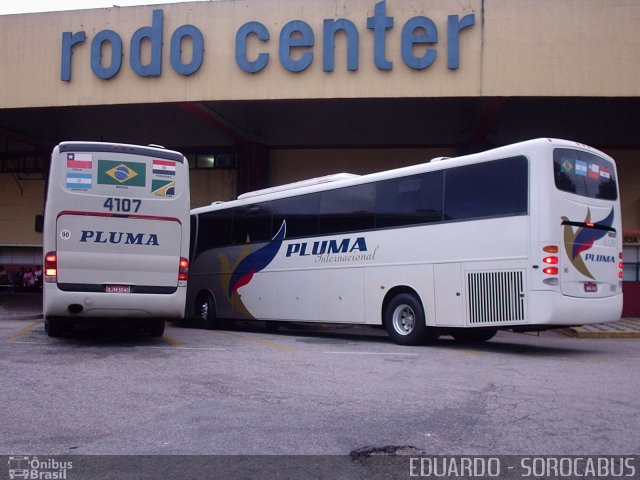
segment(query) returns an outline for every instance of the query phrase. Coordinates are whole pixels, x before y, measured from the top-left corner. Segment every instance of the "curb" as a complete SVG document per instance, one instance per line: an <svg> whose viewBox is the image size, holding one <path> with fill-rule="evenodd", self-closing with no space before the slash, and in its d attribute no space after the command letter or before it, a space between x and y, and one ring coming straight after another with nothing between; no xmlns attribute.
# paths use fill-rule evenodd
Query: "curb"
<svg viewBox="0 0 640 480"><path fill-rule="evenodd" d="M23 314L7 312L0 312L0 320L34 320L43 319L43 313L27 313Z"/></svg>
<svg viewBox="0 0 640 480"><path fill-rule="evenodd" d="M16 315L14 318L18 320L34 320L43 319L43 315L41 312L40 314L28 315Z"/></svg>
<svg viewBox="0 0 640 480"><path fill-rule="evenodd" d="M615 322L564 328L557 331L567 336L581 338L640 338L640 319L630 318L624 318Z"/></svg>

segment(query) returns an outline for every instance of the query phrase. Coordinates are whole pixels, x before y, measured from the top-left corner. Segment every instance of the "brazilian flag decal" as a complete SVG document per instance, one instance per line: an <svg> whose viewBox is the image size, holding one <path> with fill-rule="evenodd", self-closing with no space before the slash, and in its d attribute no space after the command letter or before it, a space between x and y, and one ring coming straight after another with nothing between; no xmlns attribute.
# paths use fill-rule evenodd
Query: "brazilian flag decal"
<svg viewBox="0 0 640 480"><path fill-rule="evenodd" d="M144 187L146 183L146 163L112 161L106 160L98 160L98 184L111 185L119 185Z"/></svg>
<svg viewBox="0 0 640 480"><path fill-rule="evenodd" d="M157 196L171 197L175 195L175 181L161 180L157 180L153 179L152 182L152 193Z"/></svg>

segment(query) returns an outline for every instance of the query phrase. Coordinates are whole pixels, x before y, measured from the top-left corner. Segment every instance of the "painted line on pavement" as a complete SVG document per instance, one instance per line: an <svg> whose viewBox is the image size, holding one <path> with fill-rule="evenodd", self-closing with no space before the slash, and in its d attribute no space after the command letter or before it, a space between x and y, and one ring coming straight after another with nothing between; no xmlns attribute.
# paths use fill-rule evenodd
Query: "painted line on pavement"
<svg viewBox="0 0 640 480"><path fill-rule="evenodd" d="M33 329L42 324L42 322L41 321L37 321L30 324L23 328L17 333L9 339L9 341L15 342L33 330Z"/></svg>
<svg viewBox="0 0 640 480"><path fill-rule="evenodd" d="M324 351L323 354L334 354L357 355L385 355L408 356L417 357L421 355L414 353L390 352L375 352L343 351Z"/></svg>
<svg viewBox="0 0 640 480"><path fill-rule="evenodd" d="M256 337L251 336L237 333L233 332L224 331L220 333L222 333L233 336L256 343L272 348L289 353L293 353L297 352L297 349L289 347L273 342Z"/></svg>
<svg viewBox="0 0 640 480"><path fill-rule="evenodd" d="M171 346L177 348L184 348L184 345L171 337L167 335L163 335L161 338L162 340Z"/></svg>
<svg viewBox="0 0 640 480"><path fill-rule="evenodd" d="M225 348L207 347L188 347L183 346L179 347L176 347L182 350L194 350L199 351L197 350L206 351L227 351L227 349ZM138 346L134 348L138 348L161 349L166 349L169 347L165 346Z"/></svg>

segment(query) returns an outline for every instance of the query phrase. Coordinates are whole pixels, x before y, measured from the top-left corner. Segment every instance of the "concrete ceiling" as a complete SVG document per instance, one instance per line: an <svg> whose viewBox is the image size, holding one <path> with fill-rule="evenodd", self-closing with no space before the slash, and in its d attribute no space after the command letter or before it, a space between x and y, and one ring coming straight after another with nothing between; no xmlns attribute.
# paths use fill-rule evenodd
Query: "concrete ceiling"
<svg viewBox="0 0 640 480"><path fill-rule="evenodd" d="M457 147L462 153L540 136L572 139L603 149L640 149L640 98L401 98L397 99L357 99L266 101L235 101L173 104L153 104L0 110L0 159L39 154L48 155L53 145L64 140L112 141L145 144L154 143L188 152L219 146L233 146L247 141L260 143L270 148L348 147L352 148Z"/></svg>

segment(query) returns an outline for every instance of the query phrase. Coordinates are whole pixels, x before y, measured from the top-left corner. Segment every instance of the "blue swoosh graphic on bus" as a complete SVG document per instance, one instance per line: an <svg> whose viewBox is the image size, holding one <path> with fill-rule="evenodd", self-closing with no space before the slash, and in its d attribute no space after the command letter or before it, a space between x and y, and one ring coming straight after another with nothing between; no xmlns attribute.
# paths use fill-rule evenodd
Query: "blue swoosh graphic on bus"
<svg viewBox="0 0 640 480"><path fill-rule="evenodd" d="M237 266L232 274L229 287L229 299L241 287L247 285L252 279L254 275L268 266L276 256L281 246L286 234L286 221L283 221L281 227L270 242L256 251L246 256Z"/></svg>
<svg viewBox="0 0 640 480"><path fill-rule="evenodd" d="M565 249L571 263L579 272L588 277L594 279L593 275L588 268L580 254L592 248L595 242L606 235L608 231L601 229L588 228L580 227L574 232L572 225L564 225L564 241ZM600 221L596 222L591 222L591 213L588 208L586 217L584 221L585 224L593 223L605 227L612 227L615 217L613 207L607 217ZM566 222L570 222L568 218L563 215L562 220Z"/></svg>
<svg viewBox="0 0 640 480"><path fill-rule="evenodd" d="M589 228L579 228L576 234L573 247L572 256L574 259L582 252L590 249L596 241L605 236L608 232L605 230ZM604 220L594 223L607 228L612 226L614 217L613 207L610 213Z"/></svg>

